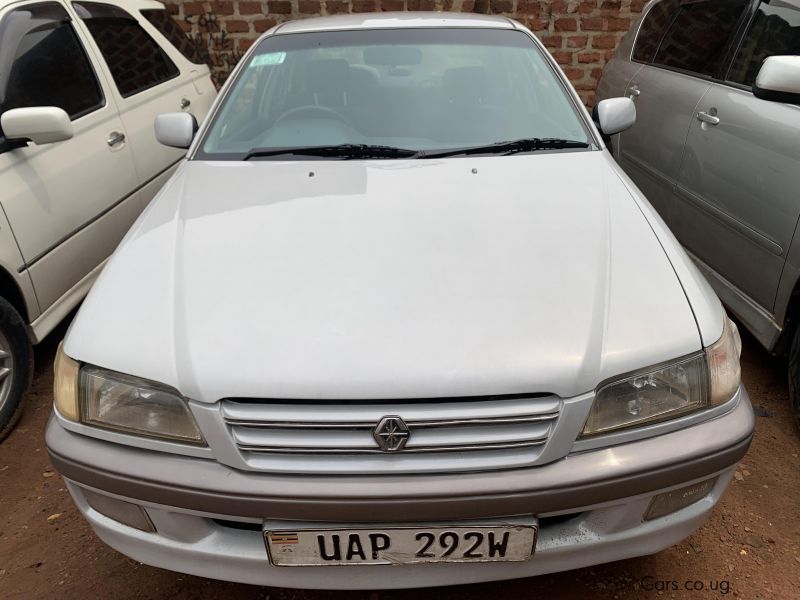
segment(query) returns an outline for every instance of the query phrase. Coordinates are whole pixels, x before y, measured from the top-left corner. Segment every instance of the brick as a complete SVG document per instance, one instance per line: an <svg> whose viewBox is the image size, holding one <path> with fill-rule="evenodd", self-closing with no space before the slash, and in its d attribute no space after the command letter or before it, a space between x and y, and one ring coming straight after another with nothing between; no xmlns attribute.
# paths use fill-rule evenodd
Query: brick
<svg viewBox="0 0 800 600"><path fill-rule="evenodd" d="M380 10L385 11L404 11L404 4L403 0L379 0Z"/></svg>
<svg viewBox="0 0 800 600"><path fill-rule="evenodd" d="M631 12L636 13L641 13L644 7L649 0L631 0L630 8Z"/></svg>
<svg viewBox="0 0 800 600"><path fill-rule="evenodd" d="M354 13L358 13L373 12L376 8L376 4L374 0L352 0L352 9Z"/></svg>
<svg viewBox="0 0 800 600"><path fill-rule="evenodd" d="M509 13L513 13L513 0L489 0L489 12L493 14Z"/></svg>
<svg viewBox="0 0 800 600"><path fill-rule="evenodd" d="M518 0L517 7L516 15L524 15L532 17L538 17L541 13L541 3L537 0Z"/></svg>
<svg viewBox="0 0 800 600"><path fill-rule="evenodd" d="M268 9L268 14L281 14L286 15L291 14L292 10L291 3L289 0L270 0L267 5Z"/></svg>
<svg viewBox="0 0 800 600"><path fill-rule="evenodd" d="M412 11L432 11L436 9L436 0L407 0L407 10Z"/></svg>
<svg viewBox="0 0 800 600"><path fill-rule="evenodd" d="M566 46L569 48L585 48L588 43L588 35L571 35L566 38L567 42Z"/></svg>
<svg viewBox="0 0 800 600"><path fill-rule="evenodd" d="M543 32L547 30L549 23L546 19L540 18L535 18L531 19L521 19L522 23L531 30L535 32Z"/></svg>
<svg viewBox="0 0 800 600"><path fill-rule="evenodd" d="M581 21L581 31L598 31L602 30L604 25L602 17L584 17Z"/></svg>
<svg viewBox="0 0 800 600"><path fill-rule="evenodd" d="M321 2L318 0L299 0L298 7L299 13L304 14L321 14Z"/></svg>
<svg viewBox="0 0 800 600"><path fill-rule="evenodd" d="M552 35L542 36L541 40L544 45L548 48L561 48L563 42L564 36L557 34Z"/></svg>
<svg viewBox="0 0 800 600"><path fill-rule="evenodd" d="M240 52L245 52L253 44L255 40L251 38L241 38L237 40L237 47Z"/></svg>
<svg viewBox="0 0 800 600"><path fill-rule="evenodd" d="M225 23L225 30L229 33L244 33L249 32L249 24L247 21L239 20L226 20Z"/></svg>
<svg viewBox="0 0 800 600"><path fill-rule="evenodd" d="M247 1L238 2L238 10L240 15L245 15L264 14L264 8L260 2Z"/></svg>
<svg viewBox="0 0 800 600"><path fill-rule="evenodd" d="M591 40L591 44L593 48L600 49L604 49L615 48L617 44L617 38L612 35L593 35Z"/></svg>
<svg viewBox="0 0 800 600"><path fill-rule="evenodd" d="M202 2L188 2L183 4L184 15L188 16L193 15L200 15L205 13L205 9Z"/></svg>
<svg viewBox="0 0 800 600"><path fill-rule="evenodd" d="M277 24L275 19L271 18L265 19L258 19L253 22L255 31L258 33L262 33L272 28Z"/></svg>
<svg viewBox="0 0 800 600"><path fill-rule="evenodd" d="M567 67L563 69L567 77L572 81L577 81L583 78L585 74L584 70L580 68Z"/></svg>
<svg viewBox="0 0 800 600"><path fill-rule="evenodd" d="M554 31L578 31L578 23L577 19L573 18L561 18L555 20L554 25Z"/></svg>
<svg viewBox="0 0 800 600"><path fill-rule="evenodd" d="M234 9L232 1L215 1L209 3L210 8L210 12L211 12L219 16L229 16L234 14Z"/></svg>
<svg viewBox="0 0 800 600"><path fill-rule="evenodd" d="M596 63L601 61L604 57L603 53L597 52L582 52L577 55L577 59L579 63Z"/></svg>
<svg viewBox="0 0 800 600"><path fill-rule="evenodd" d="M326 12L329 14L341 14L348 13L350 7L349 2L342 0L327 0L326 5Z"/></svg>
<svg viewBox="0 0 800 600"><path fill-rule="evenodd" d="M626 32L630 29L631 23L631 19L627 18L608 18L606 20L605 29L609 31L622 31Z"/></svg>
<svg viewBox="0 0 800 600"><path fill-rule="evenodd" d="M551 53L553 57L560 65L564 65L571 64L572 62L573 53L565 51L556 51Z"/></svg>

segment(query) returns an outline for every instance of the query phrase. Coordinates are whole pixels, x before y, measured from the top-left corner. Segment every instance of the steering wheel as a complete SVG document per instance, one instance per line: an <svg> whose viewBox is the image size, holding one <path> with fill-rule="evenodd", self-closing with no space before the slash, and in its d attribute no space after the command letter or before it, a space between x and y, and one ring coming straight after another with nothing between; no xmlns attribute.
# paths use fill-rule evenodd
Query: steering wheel
<svg viewBox="0 0 800 600"><path fill-rule="evenodd" d="M273 126L289 118L301 116L313 116L316 112L318 117L332 117L343 123L349 127L355 129L350 120L331 108L325 106L315 105L306 105L295 107L286 111L277 118Z"/></svg>

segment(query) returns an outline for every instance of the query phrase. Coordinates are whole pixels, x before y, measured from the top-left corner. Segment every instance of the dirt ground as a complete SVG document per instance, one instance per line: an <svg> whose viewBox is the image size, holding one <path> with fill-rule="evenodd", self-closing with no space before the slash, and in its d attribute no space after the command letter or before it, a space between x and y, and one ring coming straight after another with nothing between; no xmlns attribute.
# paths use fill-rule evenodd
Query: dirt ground
<svg viewBox="0 0 800 600"><path fill-rule="evenodd" d="M702 599L723 596L751 599L800 598L800 437L794 427L788 404L784 362L767 355L750 336L744 338L743 367L744 378L758 415L756 437L731 487L707 524L685 541L656 555L546 576L505 582L424 590L355 592L316 592L247 586L194 577L146 566L121 555L99 541L75 509L60 477L52 471L44 445L43 431L51 408L52 364L56 346L65 330L64 324L36 350L37 368L24 415L17 428L0 447L0 599L33 598L248 598L277 600L302 599L475 599L479 598L528 599L599 598L603 599L674 598Z"/></svg>

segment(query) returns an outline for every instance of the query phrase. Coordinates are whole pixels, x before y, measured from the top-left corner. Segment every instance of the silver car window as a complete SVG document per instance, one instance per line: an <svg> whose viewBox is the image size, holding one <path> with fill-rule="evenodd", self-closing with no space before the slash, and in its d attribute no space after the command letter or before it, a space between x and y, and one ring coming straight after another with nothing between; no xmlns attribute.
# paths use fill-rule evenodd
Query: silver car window
<svg viewBox="0 0 800 600"><path fill-rule="evenodd" d="M737 25L744 11L749 4L749 0L706 0L690 2L684 1L660 44L653 60L654 64L709 77L717 75L721 67L730 42L735 33Z"/></svg>
<svg viewBox="0 0 800 600"><path fill-rule="evenodd" d="M760 3L758 10L740 46L732 65L727 80L751 87L764 60L770 56L800 54L800 0L771 0Z"/></svg>

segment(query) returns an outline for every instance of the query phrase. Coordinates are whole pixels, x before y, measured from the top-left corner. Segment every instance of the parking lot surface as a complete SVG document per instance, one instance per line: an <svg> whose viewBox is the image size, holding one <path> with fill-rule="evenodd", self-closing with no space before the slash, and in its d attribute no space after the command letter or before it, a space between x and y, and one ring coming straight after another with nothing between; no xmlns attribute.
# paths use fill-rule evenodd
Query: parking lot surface
<svg viewBox="0 0 800 600"><path fill-rule="evenodd" d="M44 428L51 409L52 359L66 326L62 325L36 351L37 367L24 414L16 430L0 446L0 598L176 598L337 599L472 599L651 598L800 598L800 438L792 420L787 395L785 361L771 357L744 333L743 377L757 413L756 436L727 493L707 524L685 541L660 554L541 577L477 585L407 591L321 592L252 587L184 575L143 565L120 554L100 542L76 511L59 475L52 470L44 445Z"/></svg>

